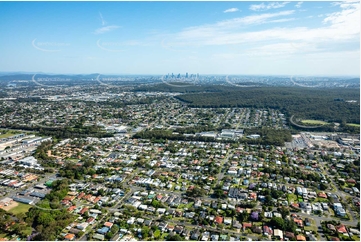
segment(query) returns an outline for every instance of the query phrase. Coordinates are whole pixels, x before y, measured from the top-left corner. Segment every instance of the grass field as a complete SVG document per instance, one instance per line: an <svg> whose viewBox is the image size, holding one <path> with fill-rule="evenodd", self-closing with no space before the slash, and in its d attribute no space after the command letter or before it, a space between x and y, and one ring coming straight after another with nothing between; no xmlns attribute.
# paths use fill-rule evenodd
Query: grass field
<svg viewBox="0 0 361 242"><path fill-rule="evenodd" d="M195 202L191 202L187 204L180 204L177 208L177 209L181 209L188 208L188 209L192 207L194 203Z"/></svg>
<svg viewBox="0 0 361 242"><path fill-rule="evenodd" d="M20 203L19 204L19 205L9 210L9 212L13 213L14 214L26 213L29 209L30 209L31 205Z"/></svg>
<svg viewBox="0 0 361 242"><path fill-rule="evenodd" d="M16 134L13 133L0 131L0 139L5 138L6 138L10 137Z"/></svg>
<svg viewBox="0 0 361 242"><path fill-rule="evenodd" d="M328 199L324 198L317 198L313 201L316 202L324 202L328 203L330 201Z"/></svg>
<svg viewBox="0 0 361 242"><path fill-rule="evenodd" d="M289 203L296 202L297 200L297 195L293 194L287 194L287 199Z"/></svg>
<svg viewBox="0 0 361 242"><path fill-rule="evenodd" d="M317 120L302 120L302 122L301 120L302 124L318 125L324 125L329 123L323 121Z"/></svg>
<svg viewBox="0 0 361 242"><path fill-rule="evenodd" d="M354 235L351 237L353 241L359 241L360 239L361 238L356 235Z"/></svg>
<svg viewBox="0 0 361 242"><path fill-rule="evenodd" d="M356 124L350 123L351 124L347 124L347 125L356 127L360 127L360 124Z"/></svg>

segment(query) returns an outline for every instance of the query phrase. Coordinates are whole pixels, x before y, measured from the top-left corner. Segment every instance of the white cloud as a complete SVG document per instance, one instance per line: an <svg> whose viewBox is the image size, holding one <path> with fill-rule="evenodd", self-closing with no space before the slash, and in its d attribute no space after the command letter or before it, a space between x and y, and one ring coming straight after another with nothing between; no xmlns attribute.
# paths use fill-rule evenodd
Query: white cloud
<svg viewBox="0 0 361 242"><path fill-rule="evenodd" d="M237 8L231 8L229 9L228 9L222 12L227 13L236 12L240 10Z"/></svg>
<svg viewBox="0 0 361 242"><path fill-rule="evenodd" d="M101 13L99 12L100 17L102 24L102 26L106 25L106 22L103 17Z"/></svg>
<svg viewBox="0 0 361 242"><path fill-rule="evenodd" d="M209 29L207 30L216 29L227 29L240 27L255 24L260 24L265 23L271 19L277 17L291 15L295 12L294 10L291 10L287 11L283 11L276 13L268 13L256 15L252 15L240 18L235 18L218 22L215 24L206 25L194 27L187 28L184 32L196 30Z"/></svg>
<svg viewBox="0 0 361 242"><path fill-rule="evenodd" d="M361 3L357 0L342 0L344 1L331 2L331 6L342 6L340 7L352 6L352 4L359 3Z"/></svg>
<svg viewBox="0 0 361 242"><path fill-rule="evenodd" d="M212 24L190 27L183 30L175 34L169 35L166 38L167 46L177 47L214 46L242 44L243 45L249 43L258 44L263 41L284 42L293 43L297 46L312 43L319 45L341 43L353 41L354 42L359 41L360 27L360 3L348 4L339 6L341 10L327 15L323 21L324 25L320 27L274 27L264 28L256 31L248 27L255 24L264 24L285 22L295 20L295 18L276 18L283 16L290 16L296 12L293 10L247 16L240 18L235 18L222 21ZM308 49L312 51L315 49Z"/></svg>
<svg viewBox="0 0 361 242"><path fill-rule="evenodd" d="M94 34L103 34L107 32L109 32L116 29L120 28L120 26L112 25L108 26L107 26L99 28L94 31Z"/></svg>
<svg viewBox="0 0 361 242"><path fill-rule="evenodd" d="M358 26L359 29L360 23L360 4L358 3L341 3L340 6L343 10L340 12L335 12L327 15L327 16L323 21L323 23L330 23L334 25L342 24L346 22L350 24L350 25L354 27ZM356 22L352 23L354 22L352 21L358 21Z"/></svg>
<svg viewBox="0 0 361 242"><path fill-rule="evenodd" d="M298 2L295 6L296 8L300 8L303 3L304 2Z"/></svg>
<svg viewBox="0 0 361 242"><path fill-rule="evenodd" d="M297 18L286 18L282 19L279 19L268 21L268 23L279 23L292 21L296 19Z"/></svg>
<svg viewBox="0 0 361 242"><path fill-rule="evenodd" d="M237 29L245 27L250 25L267 23L272 20L276 21L276 17L286 16L291 15L296 11L290 10L288 11L283 11L276 13L268 13L256 15L252 15L241 18L235 18L218 22L214 24L205 25L192 27L187 28L175 35L170 35L166 42L169 44L172 43L179 46L191 44L192 45L196 45L208 43L207 45L212 43L223 36L232 36L237 34ZM221 44L228 44L226 43L218 43Z"/></svg>
<svg viewBox="0 0 361 242"><path fill-rule="evenodd" d="M246 53L248 54L257 55L270 55L289 54L303 53L310 52L314 52L323 50L319 48L313 43L299 43L285 42L283 43L269 44L249 49Z"/></svg>
<svg viewBox="0 0 361 242"><path fill-rule="evenodd" d="M265 3L251 5L249 9L255 11L262 11L271 9L275 9L285 7L289 2L280 2L282 3L276 2L270 2L272 3L264 4Z"/></svg>
<svg viewBox="0 0 361 242"><path fill-rule="evenodd" d="M92 33L97 34L103 34L107 32L109 32L118 28L120 28L120 26L114 25L110 25L106 26L107 22L105 21L101 12L99 12L99 16L103 27L97 29Z"/></svg>

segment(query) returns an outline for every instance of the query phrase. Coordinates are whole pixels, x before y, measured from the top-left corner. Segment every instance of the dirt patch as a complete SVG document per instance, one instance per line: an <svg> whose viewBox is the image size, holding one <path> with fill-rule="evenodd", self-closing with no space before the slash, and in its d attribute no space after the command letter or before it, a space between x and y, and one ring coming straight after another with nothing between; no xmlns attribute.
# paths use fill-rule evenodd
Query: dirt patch
<svg viewBox="0 0 361 242"><path fill-rule="evenodd" d="M19 204L18 202L14 201L9 205L7 206L2 206L1 208L6 211L8 211L12 209L13 208L17 207Z"/></svg>

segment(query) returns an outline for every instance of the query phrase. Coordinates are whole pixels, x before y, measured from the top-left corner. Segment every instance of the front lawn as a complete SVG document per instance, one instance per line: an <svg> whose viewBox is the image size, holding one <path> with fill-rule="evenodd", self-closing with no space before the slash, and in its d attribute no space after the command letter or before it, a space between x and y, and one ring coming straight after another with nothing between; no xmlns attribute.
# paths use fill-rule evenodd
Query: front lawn
<svg viewBox="0 0 361 242"><path fill-rule="evenodd" d="M314 220L315 219L311 219L309 218L311 224L309 225L311 226L304 226L304 230L307 231L312 231L317 232L317 228L316 223Z"/></svg>
<svg viewBox="0 0 361 242"><path fill-rule="evenodd" d="M163 241L165 241L167 236L168 236L169 233L163 233L161 236L160 240Z"/></svg>

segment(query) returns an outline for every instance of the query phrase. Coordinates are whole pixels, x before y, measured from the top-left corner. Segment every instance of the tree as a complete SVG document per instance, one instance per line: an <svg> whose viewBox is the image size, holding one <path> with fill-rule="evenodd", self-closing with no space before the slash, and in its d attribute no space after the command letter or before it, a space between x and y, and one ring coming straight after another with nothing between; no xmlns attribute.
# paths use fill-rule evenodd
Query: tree
<svg viewBox="0 0 361 242"><path fill-rule="evenodd" d="M272 200L272 196L271 195L267 195L265 196L265 200L264 204L268 206L272 206L273 204Z"/></svg>
<svg viewBox="0 0 361 242"><path fill-rule="evenodd" d="M285 155L283 155L282 158L282 162L286 163L287 165L288 163L288 157Z"/></svg>
<svg viewBox="0 0 361 242"><path fill-rule="evenodd" d="M259 216L258 212L252 212L251 215L251 219L255 221L258 221L259 220Z"/></svg>
<svg viewBox="0 0 361 242"><path fill-rule="evenodd" d="M109 240L110 239L113 237L113 233L112 232L108 232L105 237L106 238Z"/></svg>
<svg viewBox="0 0 361 242"><path fill-rule="evenodd" d="M215 190L214 191L214 195L218 198L226 198L226 195L225 195L223 190L221 189L217 189Z"/></svg>
<svg viewBox="0 0 361 242"><path fill-rule="evenodd" d="M192 190L188 190L186 193L188 197L201 197L205 195L206 194L205 190L196 186L196 188L195 186Z"/></svg>
<svg viewBox="0 0 361 242"><path fill-rule="evenodd" d="M272 217L270 221L271 226L273 226L279 229L284 230L285 228L285 223L283 219L278 217Z"/></svg>
<svg viewBox="0 0 361 242"><path fill-rule="evenodd" d="M285 207L282 207L278 209L282 216L282 218L284 218L285 219L290 213L289 209Z"/></svg>
<svg viewBox="0 0 361 242"><path fill-rule="evenodd" d="M328 185L327 185L324 183L320 183L320 190L324 190L328 189Z"/></svg>
<svg viewBox="0 0 361 242"><path fill-rule="evenodd" d="M150 233L149 233L150 231L150 227L147 226L143 226L141 232L143 240L144 239L146 239L148 237Z"/></svg>
<svg viewBox="0 0 361 242"><path fill-rule="evenodd" d="M274 189L272 189L271 194L272 197L276 199L280 198L284 193L281 191Z"/></svg>
<svg viewBox="0 0 361 242"><path fill-rule="evenodd" d="M181 236L177 234L172 234L174 235L168 235L166 240L169 241L183 241L184 240Z"/></svg>
<svg viewBox="0 0 361 242"><path fill-rule="evenodd" d="M119 230L119 226L115 224L116 225L113 225L110 231L111 232L114 234L116 234Z"/></svg>
<svg viewBox="0 0 361 242"><path fill-rule="evenodd" d="M162 203L156 200L153 200L151 204L152 206L156 208L160 207L161 204Z"/></svg>
<svg viewBox="0 0 361 242"><path fill-rule="evenodd" d="M284 220L285 222L285 230L288 231L295 233L297 228L298 228L296 224L293 220Z"/></svg>
<svg viewBox="0 0 361 242"><path fill-rule="evenodd" d="M158 239L160 237L161 233L162 232L158 229L156 230L155 231L153 235L155 239Z"/></svg>
<svg viewBox="0 0 361 242"><path fill-rule="evenodd" d="M244 210L243 212L239 213L238 217L240 221L240 222L244 222L248 220L249 216L249 214Z"/></svg>
<svg viewBox="0 0 361 242"><path fill-rule="evenodd" d="M37 220L38 223L46 226L50 224L53 220L52 216L48 213L44 212L41 212L38 217Z"/></svg>
<svg viewBox="0 0 361 242"><path fill-rule="evenodd" d="M224 212L226 212L226 216L229 217L233 217L235 214L235 210L231 209L228 209Z"/></svg>

